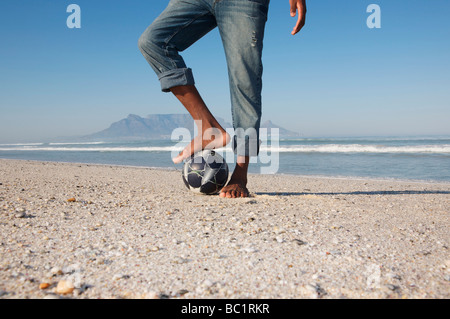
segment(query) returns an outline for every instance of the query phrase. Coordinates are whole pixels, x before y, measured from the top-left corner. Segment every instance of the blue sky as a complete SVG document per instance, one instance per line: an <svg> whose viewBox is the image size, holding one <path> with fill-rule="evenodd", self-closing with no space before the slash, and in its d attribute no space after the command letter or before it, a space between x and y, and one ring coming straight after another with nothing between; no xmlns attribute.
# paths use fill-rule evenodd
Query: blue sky
<svg viewBox="0 0 450 319"><path fill-rule="evenodd" d="M263 118L307 136L404 135L450 135L450 48L449 1L437 0L424 1L412 0L336 0L308 1L307 25L296 37L290 34L296 20L289 16L288 0L272 0L264 45ZM137 41L140 35L165 7L169 0L130 0L126 1L100 0L1 0L0 8L0 142L45 141L58 137L90 134L103 129L131 113L143 116L153 113L181 113L185 112L172 95L161 92L157 78L137 48ZM197 86L213 113L230 121L229 91L225 59L218 32L214 30L182 54L193 71ZM66 27L67 7L71 2L81 6L81 29L70 29ZM381 6L381 29L369 29L366 24L368 5L373 3Z"/></svg>

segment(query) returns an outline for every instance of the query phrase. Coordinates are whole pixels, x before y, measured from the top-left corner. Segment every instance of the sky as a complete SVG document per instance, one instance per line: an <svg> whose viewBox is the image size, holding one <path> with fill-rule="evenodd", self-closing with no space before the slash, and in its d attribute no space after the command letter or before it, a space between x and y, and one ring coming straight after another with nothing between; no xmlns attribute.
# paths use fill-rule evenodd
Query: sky
<svg viewBox="0 0 450 319"><path fill-rule="evenodd" d="M375 136L450 135L450 26L448 20L450 1L442 0L421 1L417 0L307 0L308 11L306 25L297 36L290 35L296 19L289 16L289 0L271 0L263 51L263 118L308 137L327 136ZM138 38L167 5L168 0L20 0L1 0L0 6L0 143L50 141L56 138L87 135L102 130L131 113L144 116L157 113L186 113L184 109L170 93L162 93L156 76L137 48ZM196 85L213 114L231 122L227 69L221 41L216 29L182 53L188 67L193 69ZM76 3L81 9L81 28L68 28L66 22L69 14L66 7ZM366 8L371 4L378 4L381 10L381 28L369 28L366 22L369 15Z"/></svg>

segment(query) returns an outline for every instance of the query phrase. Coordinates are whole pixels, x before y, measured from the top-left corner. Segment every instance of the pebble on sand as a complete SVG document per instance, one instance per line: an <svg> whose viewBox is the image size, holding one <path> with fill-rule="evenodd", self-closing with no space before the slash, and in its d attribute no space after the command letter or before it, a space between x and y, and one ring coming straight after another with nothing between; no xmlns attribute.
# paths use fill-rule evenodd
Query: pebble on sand
<svg viewBox="0 0 450 319"><path fill-rule="evenodd" d="M17 218L22 218L26 217L26 215L25 211L16 211L15 216Z"/></svg>
<svg viewBox="0 0 450 319"><path fill-rule="evenodd" d="M42 290L44 290L50 287L50 284L48 283L44 283L46 282L42 283L39 285L39 289Z"/></svg>
<svg viewBox="0 0 450 319"><path fill-rule="evenodd" d="M72 282L64 280L62 280L58 282L56 289L56 293L65 295L73 292L75 288Z"/></svg>

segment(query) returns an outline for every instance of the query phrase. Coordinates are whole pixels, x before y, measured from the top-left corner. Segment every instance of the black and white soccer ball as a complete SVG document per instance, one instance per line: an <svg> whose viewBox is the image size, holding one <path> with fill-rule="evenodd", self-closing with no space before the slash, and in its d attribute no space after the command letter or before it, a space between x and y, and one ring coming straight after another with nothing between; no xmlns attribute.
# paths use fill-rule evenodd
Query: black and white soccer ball
<svg viewBox="0 0 450 319"><path fill-rule="evenodd" d="M210 195L218 193L226 184L228 180L229 171L227 163L223 157L212 150L205 150L195 154L188 160L184 164L182 172L183 181L189 190L197 193Z"/></svg>

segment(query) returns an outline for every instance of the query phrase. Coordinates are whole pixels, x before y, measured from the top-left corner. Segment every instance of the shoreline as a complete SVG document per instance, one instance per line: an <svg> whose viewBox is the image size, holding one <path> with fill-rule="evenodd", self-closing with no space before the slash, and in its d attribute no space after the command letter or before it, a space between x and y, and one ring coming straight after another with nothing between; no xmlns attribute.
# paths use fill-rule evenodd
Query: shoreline
<svg viewBox="0 0 450 319"><path fill-rule="evenodd" d="M375 177L355 176L327 175L307 175L288 173L265 174L248 172L249 175L274 176L288 176L304 178L321 179L353 180L363 181L368 180L368 181L391 182L417 183L428 184L435 184L450 185L450 181L430 180L408 179L385 177ZM100 163L78 162L51 161L43 160L21 159L0 158L0 160L33 162L69 164L80 165L102 166L128 168L145 169L169 171L177 171L181 173L181 165L180 168L173 166L162 167L154 166L141 166L121 164L108 164Z"/></svg>
<svg viewBox="0 0 450 319"><path fill-rule="evenodd" d="M450 297L449 215L450 199L450 184L405 181L381 181L287 175L249 175L250 198L223 199L218 196L195 195L185 188L178 171L114 165L0 159L0 299L45 298L210 299L300 299L304 298L399 299L446 299ZM62 282L69 288L65 293L61 289Z"/></svg>

